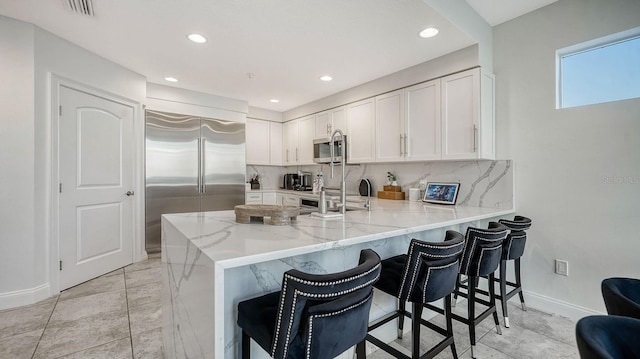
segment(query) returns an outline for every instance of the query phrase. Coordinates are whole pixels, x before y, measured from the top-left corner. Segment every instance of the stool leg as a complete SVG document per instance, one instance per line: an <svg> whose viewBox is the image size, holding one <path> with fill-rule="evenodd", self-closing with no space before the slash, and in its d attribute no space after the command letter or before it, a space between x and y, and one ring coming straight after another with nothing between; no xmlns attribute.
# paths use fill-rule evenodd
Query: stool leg
<svg viewBox="0 0 640 359"><path fill-rule="evenodd" d="M366 348L365 344L366 342L367 341L363 340L356 345L356 358L359 359L365 359L366 357Z"/></svg>
<svg viewBox="0 0 640 359"><path fill-rule="evenodd" d="M403 327L406 311L406 302L403 302L405 301L399 299L398 302L399 313L398 322L398 328L397 335L398 339L402 339L403 337Z"/></svg>
<svg viewBox="0 0 640 359"><path fill-rule="evenodd" d="M506 329L510 327L507 304L508 301L507 298L506 280L507 260L502 259L500 263L500 279L499 277L500 285L500 290L502 310L503 315Z"/></svg>
<svg viewBox="0 0 640 359"><path fill-rule="evenodd" d="M500 325L497 312L496 303L495 290L494 281L495 275L496 274L492 273L488 276L488 285L490 301L490 304L493 310L493 314L494 322L496 326L497 333L500 335L502 334Z"/></svg>
<svg viewBox="0 0 640 359"><path fill-rule="evenodd" d="M412 359L419 359L421 355L420 354L420 330L421 325L420 321L422 316L423 306L419 303L413 303L412 308Z"/></svg>
<svg viewBox="0 0 640 359"><path fill-rule="evenodd" d="M451 302L452 306L455 307L457 303L458 291L459 293L461 276L459 273L457 276L455 288L453 294L453 298Z"/></svg>
<svg viewBox="0 0 640 359"><path fill-rule="evenodd" d="M471 350L471 354L472 358L475 358L475 353L474 353L476 341L475 334L475 289L476 291L475 285L472 285L472 283L476 283L475 278L470 276L468 283L467 301L468 307L468 326L470 338Z"/></svg>
<svg viewBox="0 0 640 359"><path fill-rule="evenodd" d="M452 312L451 295L449 294L444 298L445 311L446 329L449 337L453 337ZM453 341L450 347L452 352L453 359L457 359L458 358L455 346L455 341Z"/></svg>
<svg viewBox="0 0 640 359"><path fill-rule="evenodd" d="M521 303L522 308L523 312L527 310L525 303L524 296L522 290L521 281L520 260L520 258L517 258L514 262L517 288L519 288L519 295Z"/></svg>
<svg viewBox="0 0 640 359"><path fill-rule="evenodd" d="M242 359L250 359L250 338L243 329L242 331Z"/></svg>

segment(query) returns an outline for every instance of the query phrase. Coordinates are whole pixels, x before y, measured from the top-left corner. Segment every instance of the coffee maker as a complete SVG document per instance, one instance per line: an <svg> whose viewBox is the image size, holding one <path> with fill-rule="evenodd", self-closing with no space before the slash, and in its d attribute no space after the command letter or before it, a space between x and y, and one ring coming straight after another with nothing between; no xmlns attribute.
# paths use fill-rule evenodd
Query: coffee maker
<svg viewBox="0 0 640 359"><path fill-rule="evenodd" d="M313 186L311 177L311 173L299 172L301 173L293 173L285 174L283 178L283 182L282 189L301 191L311 191Z"/></svg>
<svg viewBox="0 0 640 359"><path fill-rule="evenodd" d="M299 187L299 178L298 174L293 173L289 173L284 175L282 188L288 190L294 190L298 185Z"/></svg>

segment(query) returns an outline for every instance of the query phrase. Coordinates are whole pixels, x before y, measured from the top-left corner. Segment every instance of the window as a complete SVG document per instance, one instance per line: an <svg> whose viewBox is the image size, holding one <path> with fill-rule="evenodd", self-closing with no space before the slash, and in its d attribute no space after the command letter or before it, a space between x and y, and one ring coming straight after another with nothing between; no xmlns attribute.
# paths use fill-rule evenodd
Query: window
<svg viewBox="0 0 640 359"><path fill-rule="evenodd" d="M558 50L556 53L557 57L557 108L566 108L607 102L616 101L640 97L640 28L636 28L627 31Z"/></svg>

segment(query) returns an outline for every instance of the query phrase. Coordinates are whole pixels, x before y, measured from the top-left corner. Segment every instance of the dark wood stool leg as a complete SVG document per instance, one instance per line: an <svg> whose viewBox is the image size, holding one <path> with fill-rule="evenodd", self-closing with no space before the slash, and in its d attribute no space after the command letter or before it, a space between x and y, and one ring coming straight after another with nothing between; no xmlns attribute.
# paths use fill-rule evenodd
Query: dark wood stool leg
<svg viewBox="0 0 640 359"><path fill-rule="evenodd" d="M514 262L515 270L515 274L517 287L519 290L519 295L521 303L522 308L523 312L527 310L522 290L521 281L520 259L521 258L516 258Z"/></svg>
<svg viewBox="0 0 640 359"><path fill-rule="evenodd" d="M366 344L365 346L366 341L364 340L363 340L356 345L356 358L359 359L365 359L366 357Z"/></svg>
<svg viewBox="0 0 640 359"><path fill-rule="evenodd" d="M398 339L402 339L403 337L403 327L406 311L406 304L403 300L398 300L399 317L398 318L398 328L397 335Z"/></svg>
<svg viewBox="0 0 640 359"><path fill-rule="evenodd" d="M250 359L250 338L243 329L242 334L242 359Z"/></svg>
<svg viewBox="0 0 640 359"><path fill-rule="evenodd" d="M495 274L491 273L488 277L489 300L493 313L494 322L496 326L497 333L500 335L502 334L500 324L498 317L496 305L495 287L494 284Z"/></svg>
<svg viewBox="0 0 640 359"><path fill-rule="evenodd" d="M507 260L502 259L500 263L500 276L499 280L500 284L500 291L502 310L503 315L506 329L510 327L507 304L508 300L507 295L506 281L507 281L506 275L507 267Z"/></svg>
<svg viewBox="0 0 640 359"><path fill-rule="evenodd" d="M444 298L446 328L448 336L453 337L452 312L452 305L451 303L452 299L450 294ZM458 359L457 352L455 346L455 341L453 341L450 347L452 352L453 359Z"/></svg>
<svg viewBox="0 0 640 359"><path fill-rule="evenodd" d="M412 308L412 359L419 359L421 355L420 354L420 331L421 323L420 323L423 310L422 304L417 303L413 303Z"/></svg>
<svg viewBox="0 0 640 359"><path fill-rule="evenodd" d="M471 354L472 358L475 358L475 346L476 342L475 333L475 293L476 289L474 284L476 283L476 278L469 275L467 300L468 308L468 326L470 338L471 349Z"/></svg>

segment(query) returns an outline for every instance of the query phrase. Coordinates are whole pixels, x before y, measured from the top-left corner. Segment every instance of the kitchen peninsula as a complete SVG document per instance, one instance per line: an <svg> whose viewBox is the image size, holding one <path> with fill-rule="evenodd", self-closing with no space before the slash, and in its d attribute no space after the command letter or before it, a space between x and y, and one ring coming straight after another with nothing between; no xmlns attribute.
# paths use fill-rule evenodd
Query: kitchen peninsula
<svg viewBox="0 0 640 359"><path fill-rule="evenodd" d="M280 289L283 272L293 268L318 274L340 271L356 265L359 251L364 248L372 248L383 258L406 252L410 238L434 241L442 240L445 231L451 229L464 233L467 226L485 226L488 221L511 215L515 210L459 206L455 207L431 205L419 202L382 200L372 199L372 211L360 210L347 212L344 218L324 220L305 215L299 216L289 226L276 226L260 223L240 224L235 222L234 211L226 211L164 215L162 219L163 307L163 339L167 358L239 358L239 331L236 326L236 308L239 301ZM394 306L394 300L377 294L372 307L371 320L379 317ZM260 351L252 343L252 358L267 358L266 353Z"/></svg>

